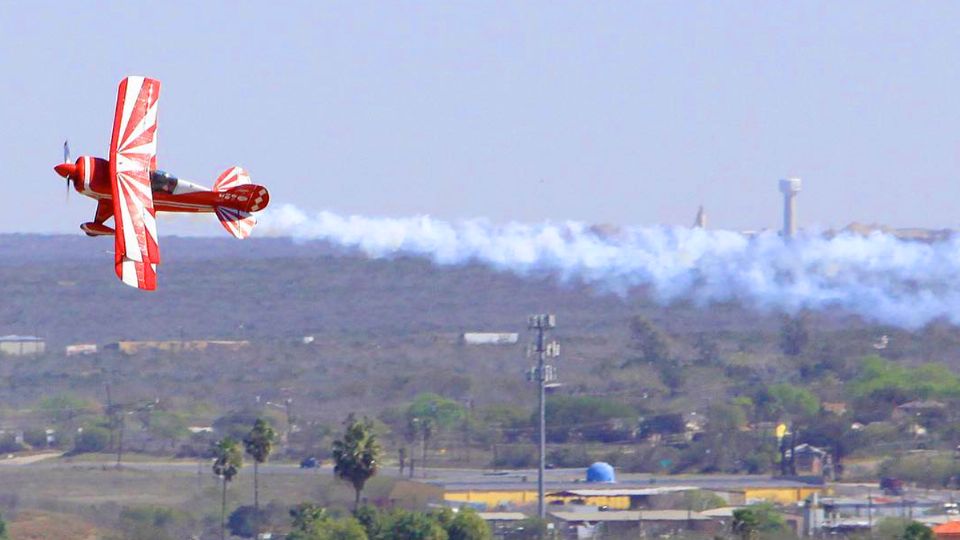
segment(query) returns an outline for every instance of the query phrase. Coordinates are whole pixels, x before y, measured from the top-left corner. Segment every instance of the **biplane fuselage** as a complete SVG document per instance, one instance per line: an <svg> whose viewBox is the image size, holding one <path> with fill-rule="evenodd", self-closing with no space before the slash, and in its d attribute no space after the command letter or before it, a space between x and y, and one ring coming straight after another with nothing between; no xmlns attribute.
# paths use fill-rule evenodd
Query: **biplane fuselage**
<svg viewBox="0 0 960 540"><path fill-rule="evenodd" d="M219 206L246 212L256 212L264 208L269 201L269 196L265 189L250 189L252 197L244 193L236 193L232 191L215 191L161 170L151 170L150 177L154 210L164 212L195 212L214 213ZM60 175L73 181L74 189L80 194L98 200L112 201L112 193L108 160L89 156L80 156L74 164L60 164L54 168Z"/></svg>

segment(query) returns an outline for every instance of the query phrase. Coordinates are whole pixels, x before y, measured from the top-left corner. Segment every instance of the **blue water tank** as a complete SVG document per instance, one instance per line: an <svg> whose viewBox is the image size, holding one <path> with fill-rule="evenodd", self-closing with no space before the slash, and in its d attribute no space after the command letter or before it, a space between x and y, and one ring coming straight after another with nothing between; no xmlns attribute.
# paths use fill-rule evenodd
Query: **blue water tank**
<svg viewBox="0 0 960 540"><path fill-rule="evenodd" d="M586 482L600 482L611 483L615 482L615 477L614 468L609 464L605 462L596 462L589 466L586 472Z"/></svg>

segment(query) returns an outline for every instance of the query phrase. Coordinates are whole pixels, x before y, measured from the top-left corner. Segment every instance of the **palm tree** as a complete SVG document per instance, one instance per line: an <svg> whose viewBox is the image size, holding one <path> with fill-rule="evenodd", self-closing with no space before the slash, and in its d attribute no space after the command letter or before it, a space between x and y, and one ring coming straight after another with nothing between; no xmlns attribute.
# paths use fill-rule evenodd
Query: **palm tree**
<svg viewBox="0 0 960 540"><path fill-rule="evenodd" d="M262 419L258 418L251 430L243 440L246 452L254 459L254 506L259 516L259 509L258 470L258 465L265 462L272 450L274 442L276 438L276 433L268 423Z"/></svg>
<svg viewBox="0 0 960 540"><path fill-rule="evenodd" d="M365 418L362 422L355 419L350 415L345 423L346 428L342 439L334 441L332 453L335 464L334 472L340 479L351 482L355 490L355 497L354 512L359 508L360 496L366 481L377 473L381 450L372 428L372 422Z"/></svg>
<svg viewBox="0 0 960 540"><path fill-rule="evenodd" d="M221 540L225 539L225 526L226 492L227 484L238 474L240 467L242 467L243 456L237 441L231 437L227 436L216 443L214 447L215 456L215 460L213 464L213 470L214 474L222 479L221 524Z"/></svg>

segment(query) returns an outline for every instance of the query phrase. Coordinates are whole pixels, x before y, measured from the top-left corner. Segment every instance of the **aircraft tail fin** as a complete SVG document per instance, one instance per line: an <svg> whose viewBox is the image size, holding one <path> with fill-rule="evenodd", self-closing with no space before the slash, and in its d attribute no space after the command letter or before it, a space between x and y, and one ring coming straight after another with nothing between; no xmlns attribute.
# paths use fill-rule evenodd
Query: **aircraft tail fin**
<svg viewBox="0 0 960 540"><path fill-rule="evenodd" d="M265 208L269 201L269 194L266 188L252 183L249 174L241 167L235 166L227 169L220 175L214 184L213 191L218 193L218 204L215 209L218 219L225 229L235 237L240 239L247 238L256 224L256 220L251 214Z"/></svg>

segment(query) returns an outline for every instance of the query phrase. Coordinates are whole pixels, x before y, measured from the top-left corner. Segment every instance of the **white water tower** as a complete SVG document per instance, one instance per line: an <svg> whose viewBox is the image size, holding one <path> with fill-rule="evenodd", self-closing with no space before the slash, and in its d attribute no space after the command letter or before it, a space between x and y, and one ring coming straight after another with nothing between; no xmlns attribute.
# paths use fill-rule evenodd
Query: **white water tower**
<svg viewBox="0 0 960 540"><path fill-rule="evenodd" d="M784 238L791 238L796 235L797 227L796 194L800 192L802 183L800 178L794 177L779 180L779 188L784 197L783 224L782 234Z"/></svg>

